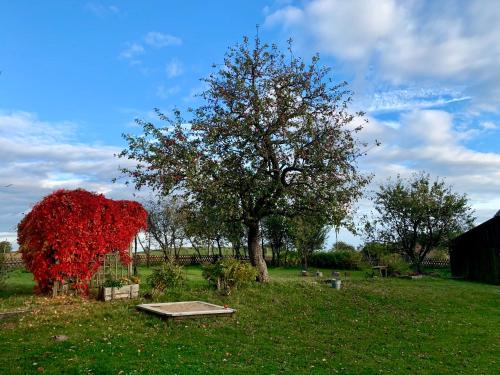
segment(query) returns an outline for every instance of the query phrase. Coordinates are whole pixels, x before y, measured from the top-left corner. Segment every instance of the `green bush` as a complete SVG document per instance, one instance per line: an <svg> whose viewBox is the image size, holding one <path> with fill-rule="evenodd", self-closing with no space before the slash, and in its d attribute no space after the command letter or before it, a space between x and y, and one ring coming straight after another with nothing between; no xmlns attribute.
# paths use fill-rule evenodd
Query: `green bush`
<svg viewBox="0 0 500 375"><path fill-rule="evenodd" d="M182 284L185 280L185 275L183 267L173 262L166 262L159 268L154 269L152 274L148 277L147 281L148 285L152 288L153 294L159 294L164 292L167 288L171 288Z"/></svg>
<svg viewBox="0 0 500 375"><path fill-rule="evenodd" d="M358 252L354 251L336 251L334 252L317 252L312 254L309 258L308 262L310 266L321 268L345 269L354 270L358 270L363 267L363 263L362 254Z"/></svg>
<svg viewBox="0 0 500 375"><path fill-rule="evenodd" d="M224 258L213 264L205 264L203 267L203 277L213 286L225 294L230 294L232 290L256 280L257 270L248 263L232 258Z"/></svg>
<svg viewBox="0 0 500 375"><path fill-rule="evenodd" d="M333 252L338 251L336 252L343 251L352 251L350 252L356 251L355 247L354 246L342 241L338 241L334 243L331 250Z"/></svg>
<svg viewBox="0 0 500 375"><path fill-rule="evenodd" d="M408 272L410 269L409 265L403 258L400 254L389 254L387 255L382 255L379 261L379 265L387 266L387 271L388 275L399 275Z"/></svg>
<svg viewBox="0 0 500 375"><path fill-rule="evenodd" d="M284 265L285 266L287 267L296 266L300 265L301 261L299 253L296 251L289 251L286 256L286 262L285 259L285 253L283 253L282 258Z"/></svg>

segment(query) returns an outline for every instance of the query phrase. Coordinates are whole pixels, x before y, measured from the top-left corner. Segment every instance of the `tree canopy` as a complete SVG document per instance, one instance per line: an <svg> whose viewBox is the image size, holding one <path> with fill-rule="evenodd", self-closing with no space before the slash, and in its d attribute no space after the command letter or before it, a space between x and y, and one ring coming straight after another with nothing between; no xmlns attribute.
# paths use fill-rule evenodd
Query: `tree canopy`
<svg viewBox="0 0 500 375"><path fill-rule="evenodd" d="M442 246L447 246L450 240L459 234L471 228L474 220L473 213L466 196L453 192L451 187L442 180L437 179L432 181L428 174L418 173L405 180L399 176L395 181L389 181L380 187L374 198L376 217L366 225L367 234L370 238L387 244L410 259L414 266L420 271L422 262L432 249Z"/></svg>
<svg viewBox="0 0 500 375"><path fill-rule="evenodd" d="M336 241L333 245L331 251L352 251L350 252L356 251L356 248L352 245L346 242L342 241Z"/></svg>
<svg viewBox="0 0 500 375"><path fill-rule="evenodd" d="M353 201L357 199L368 179L358 172L356 161L363 151L353 135L362 128L353 124L354 118L364 114L348 112L351 94L345 83L334 83L330 69L319 65L319 56L314 56L308 64L293 54L291 47L287 53L281 52L276 45L263 44L257 36L252 44L247 38L226 52L223 64L214 67L214 72L204 79L206 90L201 94L204 104L190 111L191 118L186 122L177 109L171 118L157 111L163 126L157 126L150 122L140 120L144 133L138 136L124 135L129 147L119 155L136 161L136 168L125 168L121 171L129 176L137 188L148 186L166 195L176 190L189 200L222 208L221 220L242 222L247 228L249 254L253 264L259 268L259 280L268 281L267 269L262 256L260 222L263 218L273 215L296 217L309 212L321 212L327 222L338 224L349 215Z"/></svg>
<svg viewBox="0 0 500 375"><path fill-rule="evenodd" d="M4 241L0 241L0 252L1 254L6 253L10 253L12 250L12 245L9 241L5 240Z"/></svg>

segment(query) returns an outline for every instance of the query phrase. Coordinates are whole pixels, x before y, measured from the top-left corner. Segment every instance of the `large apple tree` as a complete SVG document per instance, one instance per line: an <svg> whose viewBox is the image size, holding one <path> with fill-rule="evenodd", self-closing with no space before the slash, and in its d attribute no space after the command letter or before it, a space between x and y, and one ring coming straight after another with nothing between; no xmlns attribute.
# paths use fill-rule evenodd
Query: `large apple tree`
<svg viewBox="0 0 500 375"><path fill-rule="evenodd" d="M245 37L242 43L228 49L222 65L213 66L214 72L204 79L207 88L201 95L204 104L190 111L190 120L184 120L178 110L170 118L157 111L163 126L140 120L144 133L138 136L124 135L129 146L118 156L135 160L136 167L122 169L138 189L147 186L164 194L175 192L186 195L187 201L199 204L217 206L222 213L221 220L240 221L247 227L249 253L252 264L258 268L260 281L267 282L269 278L261 247L260 220L271 215L299 216L307 212L322 213L328 222L336 225L349 215L353 203L359 196L368 178L359 172L356 163L362 148L354 136L362 127L353 125L353 120L363 113L352 113L347 109L352 97L345 83L334 84L330 69L319 65L319 56L314 56L308 64L293 54L291 48L285 53L279 51L278 46L263 44L258 37L252 43Z"/></svg>

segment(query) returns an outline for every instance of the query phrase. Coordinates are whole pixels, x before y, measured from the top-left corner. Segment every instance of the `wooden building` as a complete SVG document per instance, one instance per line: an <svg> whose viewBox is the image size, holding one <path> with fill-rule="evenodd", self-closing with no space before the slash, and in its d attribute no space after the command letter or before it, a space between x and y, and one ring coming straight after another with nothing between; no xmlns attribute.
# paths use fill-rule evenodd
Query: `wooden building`
<svg viewBox="0 0 500 375"><path fill-rule="evenodd" d="M483 223L454 239L451 245L450 252L450 262L452 275L456 277L461 277L466 279L496 284L500 284L500 210L493 218Z"/></svg>

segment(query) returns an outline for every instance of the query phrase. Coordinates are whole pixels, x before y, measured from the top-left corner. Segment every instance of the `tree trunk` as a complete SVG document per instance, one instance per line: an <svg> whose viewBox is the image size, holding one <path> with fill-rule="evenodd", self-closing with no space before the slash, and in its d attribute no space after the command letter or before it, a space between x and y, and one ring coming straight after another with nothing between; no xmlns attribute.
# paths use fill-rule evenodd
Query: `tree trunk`
<svg viewBox="0 0 500 375"><path fill-rule="evenodd" d="M422 265L420 261L415 265L415 269L418 274L421 274L422 272Z"/></svg>
<svg viewBox="0 0 500 375"><path fill-rule="evenodd" d="M276 250L275 246L271 241L271 246L272 258L271 262L272 266L276 266L277 265L276 262Z"/></svg>
<svg viewBox="0 0 500 375"><path fill-rule="evenodd" d="M240 253L241 246L240 241L233 243L233 250L235 258L237 258L237 259L241 258L241 251Z"/></svg>
<svg viewBox="0 0 500 375"><path fill-rule="evenodd" d="M261 242L261 246L263 254L263 257L265 260L266 256L266 250L264 242L264 236L262 234L262 230L260 227L260 231L261 235L260 234Z"/></svg>
<svg viewBox="0 0 500 375"><path fill-rule="evenodd" d="M201 256L201 253L199 248L191 238L188 238L188 239L190 243L192 248L197 252L198 256L202 257Z"/></svg>
<svg viewBox="0 0 500 375"><path fill-rule="evenodd" d="M410 259L411 264L411 268L412 268L414 272L419 273L421 272L421 263L419 259L419 256L415 254L411 254L411 256L408 256L409 261Z"/></svg>
<svg viewBox="0 0 500 375"><path fill-rule="evenodd" d="M217 236L216 241L217 245L219 254L219 257L222 257L223 256L222 251L222 250L220 242L220 238L218 237Z"/></svg>
<svg viewBox="0 0 500 375"><path fill-rule="evenodd" d="M259 274L258 277L258 281L263 282L269 282L269 277L266 263L264 259L261 244L261 236L260 227L258 222L252 222L248 224L248 249L250 260L252 265L257 268Z"/></svg>

